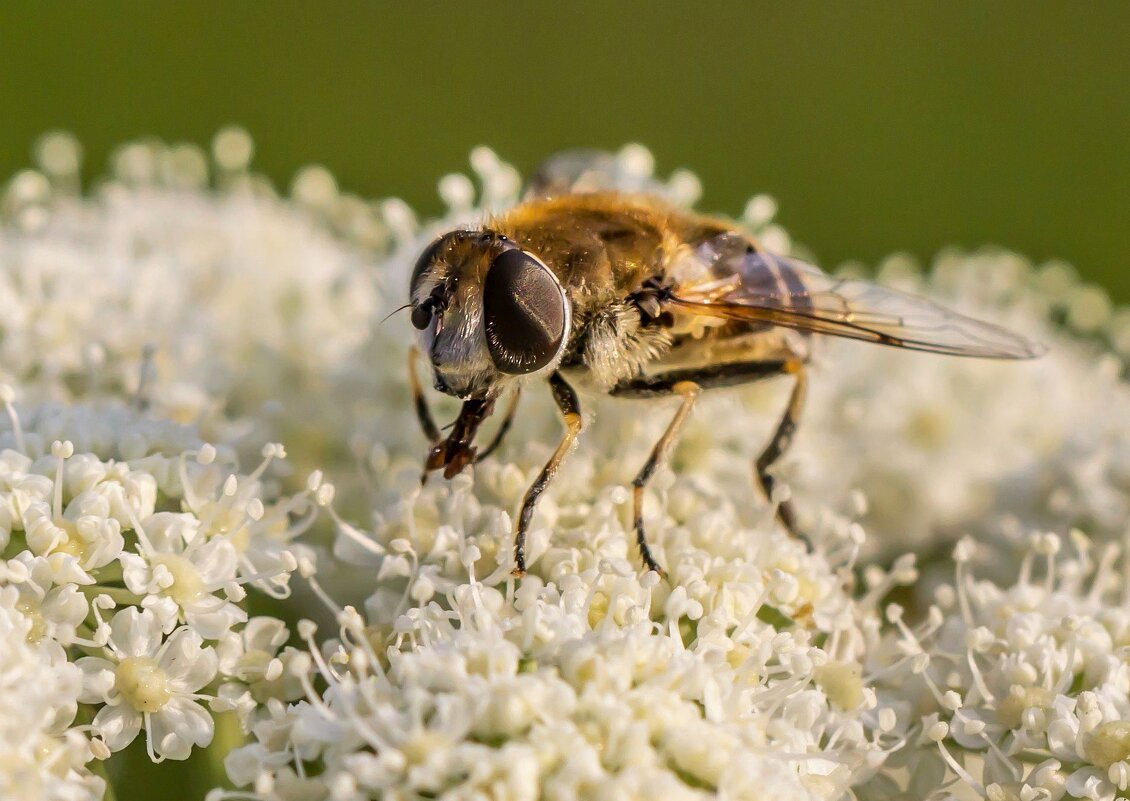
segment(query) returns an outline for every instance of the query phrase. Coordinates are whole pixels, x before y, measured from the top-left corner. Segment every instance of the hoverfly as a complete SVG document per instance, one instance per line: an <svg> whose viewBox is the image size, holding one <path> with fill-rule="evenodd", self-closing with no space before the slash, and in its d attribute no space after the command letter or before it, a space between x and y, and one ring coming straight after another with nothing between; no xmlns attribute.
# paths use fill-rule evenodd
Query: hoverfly
<svg viewBox="0 0 1130 801"><path fill-rule="evenodd" d="M826 335L933 353L999 359L1027 359L1041 354L1041 346L1003 328L953 312L925 299L863 281L829 276L814 266L768 252L731 222L674 207L655 195L613 191L615 159L603 153L569 152L552 158L540 169L523 202L474 229L450 231L432 242L417 260L410 281L411 322L418 331L418 348L410 358L410 380L420 424L432 444L423 472L441 469L448 479L495 449L511 425L521 384L532 378L546 380L565 423L563 437L525 495L514 528L514 575L526 571L525 540L537 502L582 430L582 412L575 387L622 398L680 398L680 406L633 481L633 522L640 556L648 569L664 573L649 547L642 518L643 490L669 452L699 393L708 389L744 384L782 375L793 377L791 394L775 432L754 463L757 480L766 497L773 499L773 466L789 446L805 400L810 335ZM444 438L428 410L413 363L420 351L430 359L435 389L463 400L462 409ZM480 454L473 445L477 429L506 392L513 394L499 432ZM801 537L790 501L778 502L775 515L790 534Z"/></svg>

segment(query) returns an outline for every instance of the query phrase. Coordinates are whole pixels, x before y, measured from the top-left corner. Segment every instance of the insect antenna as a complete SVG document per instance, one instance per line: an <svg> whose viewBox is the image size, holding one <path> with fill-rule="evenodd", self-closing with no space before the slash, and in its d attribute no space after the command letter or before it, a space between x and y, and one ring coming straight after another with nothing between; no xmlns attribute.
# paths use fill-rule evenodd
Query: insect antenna
<svg viewBox="0 0 1130 801"><path fill-rule="evenodd" d="M408 309L412 307L412 303L407 303L393 310L380 321L379 325L382 325L388 320L396 314L400 312Z"/></svg>

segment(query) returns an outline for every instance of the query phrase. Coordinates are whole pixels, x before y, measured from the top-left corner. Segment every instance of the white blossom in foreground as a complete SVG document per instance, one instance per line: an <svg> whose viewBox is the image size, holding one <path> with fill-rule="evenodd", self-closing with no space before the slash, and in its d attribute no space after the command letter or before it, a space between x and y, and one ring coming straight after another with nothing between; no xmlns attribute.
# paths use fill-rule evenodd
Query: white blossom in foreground
<svg viewBox="0 0 1130 801"><path fill-rule="evenodd" d="M238 636L248 618L242 603L248 585L279 598L289 594L289 576L300 558L310 560L306 548L294 542L332 490L316 475L299 495L278 497L263 484L269 465L284 456L280 446L266 446L261 465L246 474L187 427L157 421L120 406L83 407L47 404L16 411L10 387L3 387L8 427L0 426L0 590L23 625L13 624L2 639L5 648L36 647L51 657L51 669L73 678L67 714L48 733L87 744L76 763L72 748L66 764L78 768L92 757L123 749L143 730L151 758L185 759L194 746L207 746L213 735L212 709L231 708L214 691L236 673L234 666L220 666L215 648L204 643ZM78 702L88 706L90 724L70 728ZM77 453L71 439L47 439L72 434L92 451ZM34 682L34 670L22 679Z"/></svg>
<svg viewBox="0 0 1130 801"><path fill-rule="evenodd" d="M916 748L908 748L891 762L907 764L933 778L936 788L961 785L992 801L1033 801L1066 798L1106 801L1124 797L1130 785L1130 597L1121 547L1111 544L1097 548L1078 531L1066 541L1053 534L1034 534L1015 583L1002 585L976 578L974 542L962 539L955 553L956 583L939 587L927 622L913 627L903 621L900 608L892 607L887 614L899 630L888 644L903 655L895 684L879 691L880 698L894 696L906 704L905 714L922 716ZM884 798L882 781L874 783L871 797Z"/></svg>
<svg viewBox="0 0 1130 801"><path fill-rule="evenodd" d="M0 797L12 801L95 801L102 798L105 782L85 767L97 755L105 756L98 743L89 740L81 727L73 727L82 681L80 670L68 661L64 650L53 640L36 636L34 618L23 613L20 595L15 587L0 586Z"/></svg>
<svg viewBox="0 0 1130 801"><path fill-rule="evenodd" d="M198 692L216 676L217 662L214 649L202 647L202 636L189 626L176 628L166 639L160 619L151 611L129 607L115 614L110 625L110 634L101 656L81 657L77 663L84 675L84 689L80 699L84 703L103 704L93 721L92 727L111 751L123 749L144 727L151 758L186 759L193 746L207 746L213 737L212 716L197 701L207 699Z"/></svg>
<svg viewBox="0 0 1130 801"><path fill-rule="evenodd" d="M875 601L894 585L914 580L912 562L902 562L893 574L873 574L874 586L854 602L849 593L856 529L847 522L813 555L765 522L746 529L732 503L682 495L677 520L666 520L664 544L672 575L670 583L640 572L627 554L626 491L623 487L549 506L556 523L552 542L541 541L528 576L519 583L509 576L509 507L525 487L516 467L482 464L474 476L420 491L415 466L393 472L401 501L370 537L339 520L338 554L350 562L369 565L377 587L363 616L351 608L337 609L339 640L319 646L312 623L300 628L310 653L288 667L304 686L306 699L290 706L268 700L252 729L256 742L232 753L227 766L243 797L297 799L328 792L335 798L489 797L494 798L839 798L868 777L896 742L894 712L879 705L861 665L880 628Z"/></svg>

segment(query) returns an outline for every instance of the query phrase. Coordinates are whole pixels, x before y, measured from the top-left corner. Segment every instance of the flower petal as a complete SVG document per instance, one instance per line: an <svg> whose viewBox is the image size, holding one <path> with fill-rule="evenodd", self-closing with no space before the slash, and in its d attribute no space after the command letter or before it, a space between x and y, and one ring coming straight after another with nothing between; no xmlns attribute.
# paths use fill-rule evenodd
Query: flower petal
<svg viewBox="0 0 1130 801"><path fill-rule="evenodd" d="M214 733L214 722L210 714L200 705L186 698L174 698L161 710L150 716L150 732L156 753L169 759L182 760L188 757L193 746L205 747L211 743Z"/></svg>
<svg viewBox="0 0 1130 801"><path fill-rule="evenodd" d="M139 733L142 723L142 714L124 702L116 705L107 705L98 712L92 723L94 728L106 743L111 751L118 751L128 746Z"/></svg>
<svg viewBox="0 0 1130 801"><path fill-rule="evenodd" d="M96 657L83 657L77 660L76 665L82 672L83 677L82 690L78 698L81 703L105 703L113 687L115 679L115 665L108 660Z"/></svg>

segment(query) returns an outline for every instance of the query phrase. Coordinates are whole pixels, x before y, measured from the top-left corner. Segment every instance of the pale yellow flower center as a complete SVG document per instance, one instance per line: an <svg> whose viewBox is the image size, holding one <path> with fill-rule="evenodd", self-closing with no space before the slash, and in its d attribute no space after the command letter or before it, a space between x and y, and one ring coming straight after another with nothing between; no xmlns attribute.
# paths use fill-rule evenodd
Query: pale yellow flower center
<svg viewBox="0 0 1130 801"><path fill-rule="evenodd" d="M1088 759L1095 765L1105 769L1117 762L1130 758L1130 721L1121 720L1108 722L1099 726L1090 733L1085 740L1084 751Z"/></svg>
<svg viewBox="0 0 1130 801"><path fill-rule="evenodd" d="M44 637L47 632L46 623L42 615L38 606L28 601L20 601L15 607L30 620L31 624L27 637L27 641L32 644L36 644Z"/></svg>
<svg viewBox="0 0 1130 801"><path fill-rule="evenodd" d="M52 551L54 553L63 553L78 558L80 563L86 558L88 544L77 534L77 527L73 521L62 519L56 519L54 523L66 533L66 539L58 543Z"/></svg>
<svg viewBox="0 0 1130 801"><path fill-rule="evenodd" d="M907 438L915 444L926 450L938 450L945 444L951 434L952 420L940 409L927 407L920 409L906 422L905 431Z"/></svg>
<svg viewBox="0 0 1130 801"><path fill-rule="evenodd" d="M135 710L142 712L156 712L162 709L172 696L167 677L164 671L152 657L129 657L121 661L116 671L115 680L115 688Z"/></svg>
<svg viewBox="0 0 1130 801"><path fill-rule="evenodd" d="M267 651L260 649L249 649L240 658L238 662L238 675L248 677L252 676L261 677L266 671L273 657Z"/></svg>
<svg viewBox="0 0 1130 801"><path fill-rule="evenodd" d="M162 590L162 594L173 599L180 606L187 606L206 593L205 583L196 566L187 558L176 554L162 554L153 558L152 562L154 566L163 566L170 574L173 580L172 584Z"/></svg>
<svg viewBox="0 0 1130 801"><path fill-rule="evenodd" d="M1000 723L1011 729L1021 726L1024 711L1032 707L1043 708L1051 705L1054 695L1050 690L1036 686L1030 687L1014 686L1009 693L999 704L997 710L997 717Z"/></svg>
<svg viewBox="0 0 1130 801"><path fill-rule="evenodd" d="M830 702L841 709L850 711L858 708L863 703L863 687L860 664L852 662L831 661L815 669L815 680L827 696Z"/></svg>

